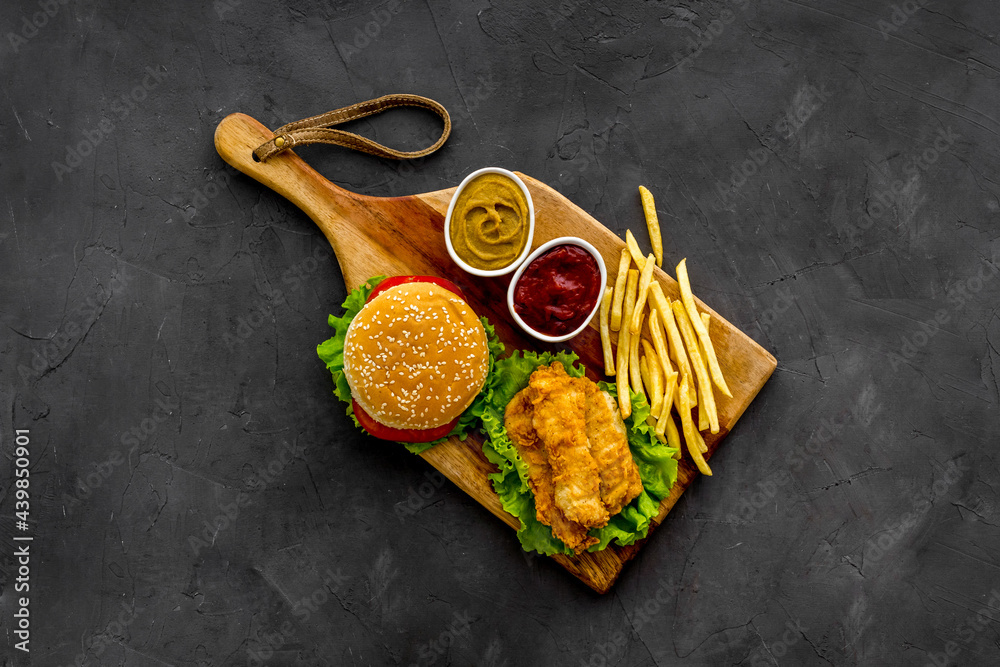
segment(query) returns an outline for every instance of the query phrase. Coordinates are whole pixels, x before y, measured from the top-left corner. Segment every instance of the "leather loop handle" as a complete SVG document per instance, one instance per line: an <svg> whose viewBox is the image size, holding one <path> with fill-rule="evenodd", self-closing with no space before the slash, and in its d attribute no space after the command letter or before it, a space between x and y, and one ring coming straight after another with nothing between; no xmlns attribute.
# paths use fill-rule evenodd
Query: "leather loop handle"
<svg viewBox="0 0 1000 667"><path fill-rule="evenodd" d="M392 94L287 124L274 131L272 139L253 150L254 161L262 162L283 151L299 145L322 143L338 145L385 158L408 159L422 157L435 151L443 145L451 132L451 121L447 109L437 102L423 96L408 94ZM437 114L445 122L441 137L429 147L422 150L409 152L392 149L357 134L331 128L335 125L373 115L389 109L404 106L409 106L427 109Z"/></svg>

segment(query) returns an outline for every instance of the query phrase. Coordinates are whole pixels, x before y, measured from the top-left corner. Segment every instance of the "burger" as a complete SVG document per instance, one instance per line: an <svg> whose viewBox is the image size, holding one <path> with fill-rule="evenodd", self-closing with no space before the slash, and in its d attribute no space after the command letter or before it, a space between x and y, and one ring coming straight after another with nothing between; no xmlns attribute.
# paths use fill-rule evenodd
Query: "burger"
<svg viewBox="0 0 1000 667"><path fill-rule="evenodd" d="M386 279L371 288L358 312L351 312L350 297L345 305L349 311L344 318L330 318L334 328L344 332L319 347L318 351L340 384L339 371L349 390L351 412L359 425L370 434L381 439L412 443L433 442L456 432L462 417L482 391L491 369L490 337L484 324L467 303L458 287L446 280L425 276L406 276ZM341 344L342 356L339 360L336 353Z"/></svg>

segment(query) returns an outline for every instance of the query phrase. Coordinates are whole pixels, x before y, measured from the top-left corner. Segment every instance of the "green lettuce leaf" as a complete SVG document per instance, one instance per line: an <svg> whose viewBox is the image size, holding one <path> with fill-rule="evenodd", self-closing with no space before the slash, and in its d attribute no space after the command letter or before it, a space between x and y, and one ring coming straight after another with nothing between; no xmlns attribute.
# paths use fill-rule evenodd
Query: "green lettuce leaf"
<svg viewBox="0 0 1000 667"><path fill-rule="evenodd" d="M574 353L523 353L516 351L508 358L496 362L496 373L499 377L485 406L482 420L488 438L482 446L487 458L500 469L489 476L505 510L518 518L522 526L516 533L524 549L545 555L572 554L572 550L552 534L551 529L537 520L533 495L528 484L527 467L504 429L504 415L507 404L517 392L526 387L531 373L540 366L560 361L571 376L582 377L585 369L575 364L579 359ZM646 421L650 410L644 396L630 392L633 413L626 422L629 445L643 484L643 491L604 527L590 530L590 534L600 541L588 550L596 551L606 548L613 540L622 545L629 545L647 536L652 519L658 514L660 500L665 497L676 480L677 470L676 449L659 443ZM617 399L616 386L601 382L599 387Z"/></svg>
<svg viewBox="0 0 1000 667"><path fill-rule="evenodd" d="M317 354L331 372L334 383L334 393L339 399L347 404L346 414L351 417L357 427L361 428L353 412L351 391L343 372L343 352L347 331L353 318L358 314L372 292L387 276L375 276L349 293L343 304L344 313L340 318L331 314L328 319L328 323L334 330L334 336L317 346Z"/></svg>
<svg viewBox="0 0 1000 667"><path fill-rule="evenodd" d="M375 288L384 280L386 276L378 276L370 279L350 293L343 304L344 314L340 317L330 315L328 321L335 335L317 346L317 354L331 372L334 383L334 394L347 405L346 414L350 416L357 427L361 428L353 412L351 390L343 371L343 352L347 331L353 318L359 313ZM489 355L489 369L483 389L470 406L460 416L455 426L447 436L432 442L420 443L402 443L408 451L418 454L451 437L456 436L464 440L469 432L478 427L486 404L497 381L495 362L504 352L504 347L496 335L494 328L485 317L480 317L486 332Z"/></svg>

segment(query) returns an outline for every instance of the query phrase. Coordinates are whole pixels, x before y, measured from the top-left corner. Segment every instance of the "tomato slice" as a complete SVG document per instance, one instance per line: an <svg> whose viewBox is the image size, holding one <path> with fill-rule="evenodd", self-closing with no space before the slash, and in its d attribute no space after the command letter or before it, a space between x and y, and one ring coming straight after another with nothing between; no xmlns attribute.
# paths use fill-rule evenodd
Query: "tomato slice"
<svg viewBox="0 0 1000 667"><path fill-rule="evenodd" d="M362 428L368 433L374 437L385 440L415 443L432 442L448 435L452 430L458 421L458 418L442 426L431 429L399 429L386 426L378 422L359 405L356 400L352 400L352 407L354 414Z"/></svg>
<svg viewBox="0 0 1000 667"><path fill-rule="evenodd" d="M364 430L375 438L399 442L409 442L416 443L429 442L442 438L452 431L457 422L458 418L442 426L431 429L399 429L386 426L377 421L360 406L356 401L352 401L352 408L359 423ZM411 275L390 277L384 280L372 291L366 302L371 300L381 293L392 287L403 284L418 282L427 282L440 286L465 299L463 292L458 286L448 280L432 276L415 276Z"/></svg>
<svg viewBox="0 0 1000 667"><path fill-rule="evenodd" d="M460 288L452 282L445 279L432 276L397 276L384 279L372 292L366 301L370 301L382 292L392 287L402 284L418 282L426 282L438 285L465 299L464 294Z"/></svg>

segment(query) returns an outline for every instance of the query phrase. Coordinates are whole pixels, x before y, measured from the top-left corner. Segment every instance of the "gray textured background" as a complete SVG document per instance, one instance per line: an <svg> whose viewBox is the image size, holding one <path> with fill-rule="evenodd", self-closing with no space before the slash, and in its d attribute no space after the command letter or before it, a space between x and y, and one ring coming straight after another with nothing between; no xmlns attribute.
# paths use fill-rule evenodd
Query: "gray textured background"
<svg viewBox="0 0 1000 667"><path fill-rule="evenodd" d="M32 429L32 664L183 665L302 665L990 665L1000 663L1000 593L977 619L1000 586L997 484L998 249L997 106L1000 66L995 3L988 0L644 2L621 7L572 1L541 10L526 2L277 3L242 0L151 2L52 0L46 17L36 1L0 3L0 221L0 438L4 460L0 484L0 627L2 664L29 664L13 643L13 429ZM247 112L271 126L393 91L431 96L451 109L456 127L445 149L413 166L323 146L302 154L334 182L367 195L399 195L452 186L475 167L497 165L521 170L554 186L619 234L631 226L645 244L636 186L646 184L657 198L669 263L688 256L696 293L776 355L780 367L712 461L716 476L697 481L608 595L598 597L547 559L525 556L509 530L450 484L428 479L422 460L358 434L332 399L330 378L313 352L345 293L337 265L313 223L282 199L224 165L213 149L213 128L228 112ZM425 146L439 126L421 111L357 123L355 129L399 148Z"/></svg>

